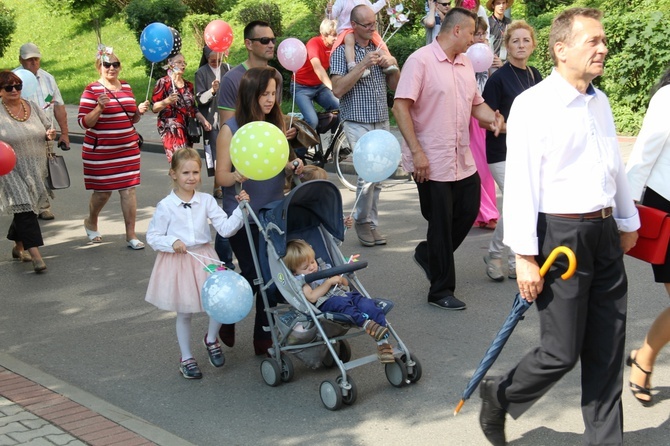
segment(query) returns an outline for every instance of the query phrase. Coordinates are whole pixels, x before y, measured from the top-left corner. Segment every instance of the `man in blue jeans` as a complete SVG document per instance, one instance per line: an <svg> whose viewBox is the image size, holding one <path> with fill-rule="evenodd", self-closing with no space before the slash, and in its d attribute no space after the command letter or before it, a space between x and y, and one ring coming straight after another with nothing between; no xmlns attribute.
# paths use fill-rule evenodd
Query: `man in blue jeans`
<svg viewBox="0 0 670 446"><path fill-rule="evenodd" d="M307 53L307 62L296 72L294 81L291 85L292 91L295 95L295 101L303 116L304 121L315 129L318 123L318 118L313 103L315 101L328 112L339 108L339 100L332 94L332 83L328 75L328 70L330 66L330 56L332 46L337 36L336 31L336 21L324 19L320 26L320 35L312 38L306 43Z"/></svg>

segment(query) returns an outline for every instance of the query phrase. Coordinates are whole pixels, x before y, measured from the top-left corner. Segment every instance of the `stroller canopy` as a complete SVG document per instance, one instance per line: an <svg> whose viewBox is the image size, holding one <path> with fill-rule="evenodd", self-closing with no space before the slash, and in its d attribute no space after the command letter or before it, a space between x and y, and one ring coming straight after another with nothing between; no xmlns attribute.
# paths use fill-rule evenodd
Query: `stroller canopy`
<svg viewBox="0 0 670 446"><path fill-rule="evenodd" d="M344 227L341 195L339 190L332 182L325 180L314 180L303 183L291 191L284 199L270 203L261 209L259 213L259 220L271 241L278 255L282 258L286 253L287 235L293 231L321 224L332 236L341 241L344 239Z"/></svg>

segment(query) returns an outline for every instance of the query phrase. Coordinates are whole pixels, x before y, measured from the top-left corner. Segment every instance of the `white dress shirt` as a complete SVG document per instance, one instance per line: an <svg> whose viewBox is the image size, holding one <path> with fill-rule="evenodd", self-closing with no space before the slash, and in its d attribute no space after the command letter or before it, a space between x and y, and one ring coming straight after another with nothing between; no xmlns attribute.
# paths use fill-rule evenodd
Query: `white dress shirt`
<svg viewBox="0 0 670 446"><path fill-rule="evenodd" d="M633 198L637 201L641 199L644 187L648 186L670 202L670 124L666 113L670 107L670 85L666 85L658 90L651 99L641 130L637 138L632 152L629 158L626 170Z"/></svg>
<svg viewBox="0 0 670 446"><path fill-rule="evenodd" d="M612 115L608 99L602 92L590 85L586 94L582 94L554 70L547 79L517 96L512 106L507 125L507 156L503 210L505 223L504 243L520 255L537 255L539 251L537 229L538 213L588 213L608 207L614 207L613 215L621 232L632 232L640 227L639 219L629 188L620 154Z"/></svg>
<svg viewBox="0 0 670 446"><path fill-rule="evenodd" d="M173 245L175 241L180 240L188 247L211 243L211 233L207 218L222 237L227 238L235 234L243 225L243 217L240 208L236 208L229 218L211 195L196 192L186 207L180 198L174 192L159 202L148 229L146 236L147 242L155 251L174 252Z"/></svg>

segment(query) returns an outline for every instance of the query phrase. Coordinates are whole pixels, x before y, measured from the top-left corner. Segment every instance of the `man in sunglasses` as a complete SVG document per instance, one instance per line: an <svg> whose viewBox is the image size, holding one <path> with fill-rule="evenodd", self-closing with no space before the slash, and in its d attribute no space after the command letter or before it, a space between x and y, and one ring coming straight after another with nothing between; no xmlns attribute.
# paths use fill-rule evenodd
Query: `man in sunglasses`
<svg viewBox="0 0 670 446"><path fill-rule="evenodd" d="M60 128L60 136L58 140L58 146L68 151L70 144L66 109L60 92L54 77L40 67L41 63L41 54L38 47L33 43L26 43L20 47L19 56L19 61L21 65L14 70L25 69L33 73L37 79L38 86L34 94L30 97L23 98L33 102L43 109L52 122L54 117ZM48 194L39 198L40 208L40 212L38 217L43 220L53 220L55 217L51 209Z"/></svg>
<svg viewBox="0 0 670 446"><path fill-rule="evenodd" d="M399 77L399 71L384 74L383 69L392 65L397 65L396 59L387 53L379 53L371 38L377 26L374 10L366 5L358 5L351 10L351 22L355 43L355 56L356 66L350 70L347 65L344 44L338 47L331 53L331 77L333 94L340 99L340 116L344 123L344 128L350 147L354 148L358 139L368 132L376 129L389 130L389 117L386 93L388 88L395 90ZM364 246L370 247L387 243L386 237L378 231L378 204L381 187L380 183L369 183L359 176L357 185L359 196L354 214L356 233L360 243ZM367 69L371 73L367 76L362 77Z"/></svg>
<svg viewBox="0 0 670 446"><path fill-rule="evenodd" d="M219 123L223 124L229 119L234 116L239 84L244 74L249 68L262 67L268 66L269 61L274 58L274 52L276 43L276 39L273 31L270 27L269 23L262 21L252 21L244 27L244 41L248 54L248 58L241 64L232 69L221 79L220 88L217 99L217 105L219 113ZM283 81L280 73L277 71L276 75L277 93L276 97L281 98Z"/></svg>
<svg viewBox="0 0 670 446"><path fill-rule="evenodd" d="M437 36L439 32L441 24L446 14L451 7L450 2L452 0L428 0L426 3L426 10L427 14L422 19L422 23L426 30L426 45L430 44Z"/></svg>

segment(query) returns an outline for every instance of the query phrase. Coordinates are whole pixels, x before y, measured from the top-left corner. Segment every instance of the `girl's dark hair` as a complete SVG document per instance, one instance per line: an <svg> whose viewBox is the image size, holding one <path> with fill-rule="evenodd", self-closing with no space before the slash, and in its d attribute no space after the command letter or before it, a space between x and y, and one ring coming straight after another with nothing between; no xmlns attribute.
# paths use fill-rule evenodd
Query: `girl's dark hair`
<svg viewBox="0 0 670 446"><path fill-rule="evenodd" d="M266 116L263 112L259 104L259 99L267 88L271 79L275 79L275 86L282 81L277 79L277 69L270 67L258 67L247 70L243 76L239 85L238 94L235 111L235 116L238 126L242 126L250 122L257 121L266 121L272 123L284 132L285 128L283 116L279 104L279 98L276 98L275 103L270 112Z"/></svg>

